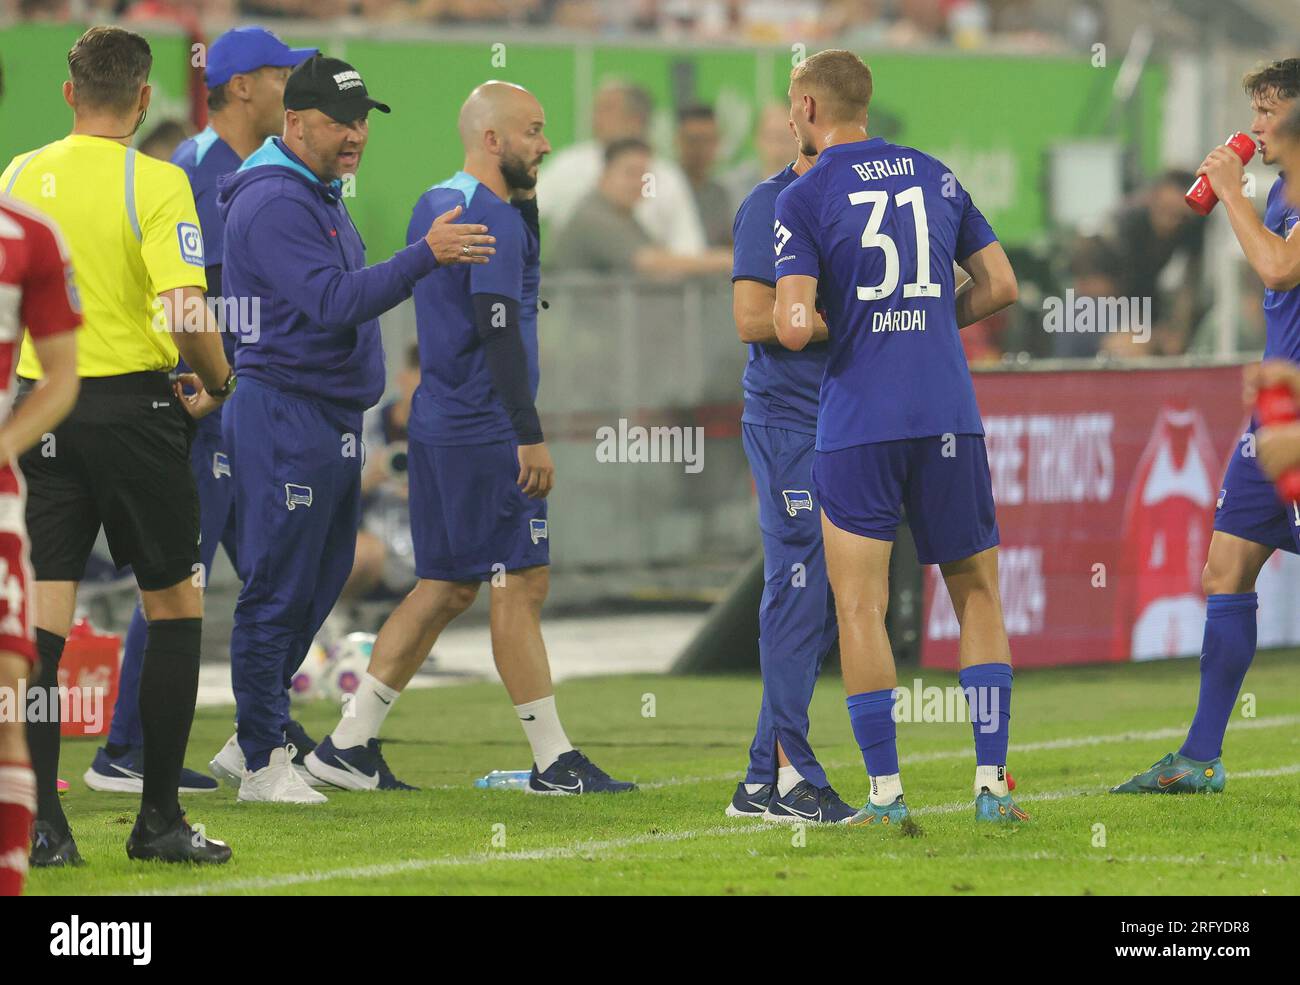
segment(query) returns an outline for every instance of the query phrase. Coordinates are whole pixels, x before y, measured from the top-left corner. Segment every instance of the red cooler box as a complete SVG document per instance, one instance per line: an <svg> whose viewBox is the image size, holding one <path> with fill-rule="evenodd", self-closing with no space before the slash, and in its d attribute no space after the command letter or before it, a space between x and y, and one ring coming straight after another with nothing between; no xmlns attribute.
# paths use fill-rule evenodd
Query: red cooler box
<svg viewBox="0 0 1300 985"><path fill-rule="evenodd" d="M68 737L101 736L108 733L119 684L119 656L122 640L116 635L98 633L84 617L77 620L67 639L58 672L58 685L69 690L61 698L61 736Z"/></svg>

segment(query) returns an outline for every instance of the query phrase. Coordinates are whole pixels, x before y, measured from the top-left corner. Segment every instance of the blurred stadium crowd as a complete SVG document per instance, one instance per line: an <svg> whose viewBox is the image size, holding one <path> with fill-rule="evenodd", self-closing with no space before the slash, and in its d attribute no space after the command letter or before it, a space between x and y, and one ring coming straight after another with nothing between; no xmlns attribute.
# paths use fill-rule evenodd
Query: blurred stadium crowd
<svg viewBox="0 0 1300 985"><path fill-rule="evenodd" d="M190 19L283 18L330 20L352 17L373 24L411 22L445 26L495 25L544 27L609 36L645 35L696 42L737 41L768 43L796 40L811 43L832 39L842 46L944 44L976 49L991 43L1032 49L1059 48L1071 41L1097 39L1106 15L1102 0L201 0L6 0L4 6L27 18L114 17L130 20Z"/></svg>

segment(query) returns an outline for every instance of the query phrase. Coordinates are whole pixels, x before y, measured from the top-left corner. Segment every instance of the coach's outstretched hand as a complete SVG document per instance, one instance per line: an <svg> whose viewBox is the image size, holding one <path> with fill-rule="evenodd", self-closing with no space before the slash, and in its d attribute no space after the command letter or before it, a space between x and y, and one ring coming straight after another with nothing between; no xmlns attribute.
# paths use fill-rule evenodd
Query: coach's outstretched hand
<svg viewBox="0 0 1300 985"><path fill-rule="evenodd" d="M516 482L529 498L545 498L554 486L554 466L547 445L543 442L538 444L518 446L518 456L520 472Z"/></svg>
<svg viewBox="0 0 1300 985"><path fill-rule="evenodd" d="M495 252L494 246L495 238L488 234L488 227L480 224L462 224L455 222L464 209L461 205L435 218L424 238L440 266L461 263L485 264Z"/></svg>

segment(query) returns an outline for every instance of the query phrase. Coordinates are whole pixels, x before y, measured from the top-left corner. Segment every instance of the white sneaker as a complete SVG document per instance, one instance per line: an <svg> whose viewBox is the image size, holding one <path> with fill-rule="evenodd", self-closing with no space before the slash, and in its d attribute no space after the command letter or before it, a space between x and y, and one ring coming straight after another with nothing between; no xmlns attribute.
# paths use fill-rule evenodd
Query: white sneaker
<svg viewBox="0 0 1300 985"><path fill-rule="evenodd" d="M314 804L328 802L326 797L306 784L294 767L291 761L296 751L293 745L272 750L268 766L256 771L244 770L237 800L241 802L260 802Z"/></svg>
<svg viewBox="0 0 1300 985"><path fill-rule="evenodd" d="M245 763L245 758L238 744L237 734L231 736L222 748L210 762L209 767L211 774L219 780L236 788L240 787L244 773Z"/></svg>
<svg viewBox="0 0 1300 985"><path fill-rule="evenodd" d="M245 767L245 758L238 743L237 734L232 736L209 764L210 773L219 780L237 789L241 786ZM294 764L294 769L309 786L316 787L329 786L327 782L316 777L302 764Z"/></svg>

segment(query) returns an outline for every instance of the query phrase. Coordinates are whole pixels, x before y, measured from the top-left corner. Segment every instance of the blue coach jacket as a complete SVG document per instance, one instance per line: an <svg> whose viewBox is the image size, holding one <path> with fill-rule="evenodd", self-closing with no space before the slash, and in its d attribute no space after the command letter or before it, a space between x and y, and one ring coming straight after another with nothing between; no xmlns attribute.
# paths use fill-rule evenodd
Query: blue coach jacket
<svg viewBox="0 0 1300 985"><path fill-rule="evenodd" d="M415 282L438 266L432 252L424 241L412 244L381 263L365 267L365 247L340 197L341 183L323 184L279 138L271 137L220 183L217 204L226 224L223 252L223 296L239 299L240 336L235 363L238 373L279 390L329 402L347 410L363 411L377 403L384 390L386 378L378 316L411 295ZM248 324L255 309L251 299L258 299L260 314L257 325Z"/></svg>

